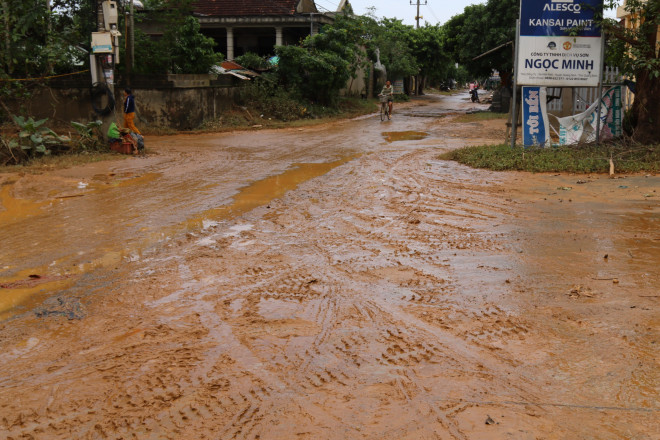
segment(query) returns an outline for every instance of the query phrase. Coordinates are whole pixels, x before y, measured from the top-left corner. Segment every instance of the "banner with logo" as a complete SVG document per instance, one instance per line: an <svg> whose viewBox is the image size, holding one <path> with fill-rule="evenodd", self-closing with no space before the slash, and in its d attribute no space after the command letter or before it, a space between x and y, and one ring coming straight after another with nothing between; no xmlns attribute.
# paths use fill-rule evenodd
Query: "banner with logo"
<svg viewBox="0 0 660 440"><path fill-rule="evenodd" d="M596 141L596 132L598 125L597 114L598 100L585 111L576 115L561 118L557 118L560 124L559 141L560 145L567 145L592 142ZM622 135L622 122L623 112L621 100L622 86L615 86L608 89L601 97L600 126L601 130L600 135L601 140L611 139Z"/></svg>
<svg viewBox="0 0 660 440"><path fill-rule="evenodd" d="M537 147L550 145L550 128L547 111L547 92L545 87L522 87L523 144L525 148L533 146Z"/></svg>
<svg viewBox="0 0 660 440"><path fill-rule="evenodd" d="M601 47L602 41L601 30L595 21L596 13L603 11L603 0L521 0L519 44L517 66L517 84L522 85L535 85L557 87L594 87L598 85L601 72Z"/></svg>

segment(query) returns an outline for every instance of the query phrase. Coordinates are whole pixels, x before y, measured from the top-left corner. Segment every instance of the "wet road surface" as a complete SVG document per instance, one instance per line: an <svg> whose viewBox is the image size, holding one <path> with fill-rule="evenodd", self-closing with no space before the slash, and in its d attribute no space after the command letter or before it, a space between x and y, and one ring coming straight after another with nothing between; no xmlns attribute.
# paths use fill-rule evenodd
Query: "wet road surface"
<svg viewBox="0 0 660 440"><path fill-rule="evenodd" d="M33 176L2 176L2 221L0 357L0 430L9 438L47 438L454 439L582 439L659 438L658 290L660 254L658 176L632 176L616 181L605 176L533 175L475 170L436 158L448 148L503 140L503 122L456 124L450 113L470 106L463 97L431 97L394 113L392 121L382 123L374 116L304 129L162 137L148 140L156 155Z"/></svg>

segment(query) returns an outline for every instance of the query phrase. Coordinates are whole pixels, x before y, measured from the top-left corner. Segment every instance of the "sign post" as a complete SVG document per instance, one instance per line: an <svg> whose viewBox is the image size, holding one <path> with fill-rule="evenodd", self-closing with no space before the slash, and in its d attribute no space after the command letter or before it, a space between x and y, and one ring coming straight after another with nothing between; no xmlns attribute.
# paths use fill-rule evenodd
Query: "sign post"
<svg viewBox="0 0 660 440"><path fill-rule="evenodd" d="M518 71L517 61L519 57L519 48L520 46L519 42L520 38L520 20L516 20L516 32L515 53L513 79L513 97L511 112L512 110L511 124L512 122L511 133L511 148L515 148L516 139L517 133L517 114L518 110L517 105L517 93L518 83L517 79Z"/></svg>

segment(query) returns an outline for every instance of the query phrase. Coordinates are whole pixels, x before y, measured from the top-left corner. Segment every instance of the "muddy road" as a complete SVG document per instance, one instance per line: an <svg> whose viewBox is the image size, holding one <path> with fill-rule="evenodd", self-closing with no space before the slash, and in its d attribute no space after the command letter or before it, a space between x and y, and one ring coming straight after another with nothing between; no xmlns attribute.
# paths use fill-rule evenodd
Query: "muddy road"
<svg viewBox="0 0 660 440"><path fill-rule="evenodd" d="M152 155L33 175L0 175L0 438L80 439L660 439L660 314L660 176L537 175L476 170L438 159L439 153L465 145L503 141L503 122L457 123L454 113L471 107L464 96L430 97L396 110L391 122L382 123L374 116L309 128L147 138Z"/></svg>

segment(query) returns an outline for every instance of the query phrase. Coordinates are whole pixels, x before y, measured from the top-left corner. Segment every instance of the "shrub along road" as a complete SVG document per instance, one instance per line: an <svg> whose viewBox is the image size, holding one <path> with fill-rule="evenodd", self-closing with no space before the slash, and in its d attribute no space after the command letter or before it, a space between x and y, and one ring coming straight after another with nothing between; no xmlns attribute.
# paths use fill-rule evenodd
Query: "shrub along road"
<svg viewBox="0 0 660 440"><path fill-rule="evenodd" d="M658 176L557 175L489 172L437 159L439 154L463 145L502 142L503 120L456 123L452 112L469 108L465 96L428 97L395 112L392 122L382 123L374 116L307 128L150 138L150 156L90 165L35 176L1 175L0 298L3 320L0 324L0 431L8 438L419 439L592 439L651 438L659 431L658 297L660 253Z"/></svg>

